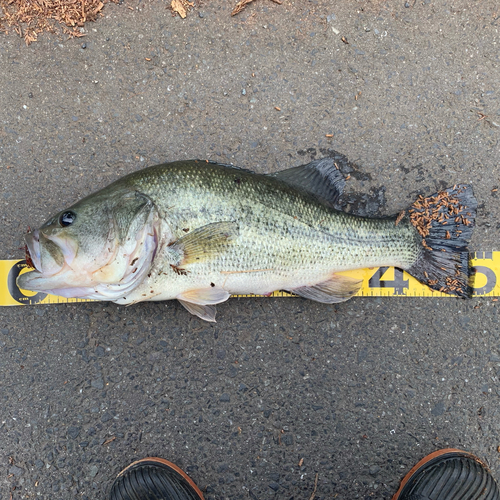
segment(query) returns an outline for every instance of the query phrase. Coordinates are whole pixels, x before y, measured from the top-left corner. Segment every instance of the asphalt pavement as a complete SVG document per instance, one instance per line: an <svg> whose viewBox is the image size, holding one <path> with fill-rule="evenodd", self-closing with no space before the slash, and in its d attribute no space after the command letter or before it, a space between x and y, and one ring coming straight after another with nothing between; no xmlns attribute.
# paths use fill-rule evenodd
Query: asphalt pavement
<svg viewBox="0 0 500 500"><path fill-rule="evenodd" d="M204 323L175 302L142 304L124 307L104 303L1 308L0 318L0 499L106 499L112 479L128 463L145 456L162 456L184 468L210 499L328 499L390 499L404 474L425 454L443 447L459 447L480 455L500 479L500 356L499 303L491 299L415 298L355 298L340 305L324 305L297 298L234 298L218 306L217 324ZM164 1L134 2L106 6L103 19L85 27L83 39L45 35L28 47L14 33L0 36L0 201L2 258L22 257L23 234L52 214L125 174L161 162L192 158L209 159L269 173L328 155L331 149L343 153L356 165L346 187L354 205L358 202L383 216L404 209L417 197L457 183L472 183L480 206L471 250L498 250L499 219L500 49L498 1L393 1L256 1L236 17L229 16L235 2L213 0L192 11L185 20L173 16Z"/></svg>

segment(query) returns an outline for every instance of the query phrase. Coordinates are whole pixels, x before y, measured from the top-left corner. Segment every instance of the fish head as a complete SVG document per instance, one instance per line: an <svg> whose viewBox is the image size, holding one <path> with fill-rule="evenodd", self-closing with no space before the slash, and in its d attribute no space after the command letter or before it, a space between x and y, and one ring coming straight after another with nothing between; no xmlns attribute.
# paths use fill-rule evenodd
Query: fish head
<svg viewBox="0 0 500 500"><path fill-rule="evenodd" d="M86 198L48 219L40 228L30 232L25 236L26 246L26 261L36 270L19 276L18 285L23 289L43 292L70 297L93 298L103 300L113 300L121 297L139 284L144 278L152 264L158 245L159 219L156 207L149 197L134 190L104 190Z"/></svg>

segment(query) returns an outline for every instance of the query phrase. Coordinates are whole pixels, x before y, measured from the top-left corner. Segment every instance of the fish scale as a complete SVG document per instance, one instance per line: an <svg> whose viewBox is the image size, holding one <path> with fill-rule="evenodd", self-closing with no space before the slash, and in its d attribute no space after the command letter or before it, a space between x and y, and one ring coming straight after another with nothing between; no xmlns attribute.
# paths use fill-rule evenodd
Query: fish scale
<svg viewBox="0 0 500 500"><path fill-rule="evenodd" d="M236 244L224 253L224 259L232 271L271 267L285 271L303 267L306 272L319 266L330 271L351 269L359 266L359 258L368 259L363 263L368 266L380 265L382 258L384 264L404 266L413 263L420 249L419 239L413 226L407 221L396 226L393 218L385 220L357 217L334 210L321 204L311 196L301 193L276 179L226 166L202 162L176 162L165 167L154 167L148 176L133 174L130 178L131 186L148 194L170 222L175 238L181 238L185 227L192 229L210 223L222 221L238 221L241 233ZM168 201L176 199L172 209Z"/></svg>
<svg viewBox="0 0 500 500"><path fill-rule="evenodd" d="M123 304L152 300L178 299L190 312L210 321L215 319L215 306L233 294L268 294L280 288L320 302L333 303L347 300L361 287L358 280L336 274L340 271L380 266L394 266L404 269L431 288L463 296L470 295L468 255L466 245L470 238L477 204L469 187L457 186L436 194L431 205L422 198L400 216L379 219L362 217L336 210L335 205L346 182L333 159L327 158L270 175L258 174L232 166L197 160L180 161L147 168L124 177L48 220L40 229L26 236L28 252L27 261L36 263L37 271L19 276L18 281L23 288L38 291L56 291L60 295L108 300ZM452 227L428 210L439 204L439 210L453 212L455 238L448 238ZM427 243L417 231L423 219L428 227ZM425 206L427 211L420 216L419 209Z"/></svg>

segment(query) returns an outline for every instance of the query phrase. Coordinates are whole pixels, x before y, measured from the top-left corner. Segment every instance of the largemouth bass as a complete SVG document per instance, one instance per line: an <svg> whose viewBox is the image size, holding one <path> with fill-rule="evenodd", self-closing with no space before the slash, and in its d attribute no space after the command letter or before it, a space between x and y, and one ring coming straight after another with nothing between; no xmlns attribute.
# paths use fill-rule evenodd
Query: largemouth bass
<svg viewBox="0 0 500 500"><path fill-rule="evenodd" d="M35 270L18 277L20 288L66 296L111 301L119 304L176 299L192 313L207 321L215 321L215 306L235 294L269 294L276 290L286 290L306 298L325 303L335 303L347 300L359 290L361 282L335 273L345 270L379 266L394 266L405 270L432 288L463 297L471 296L468 245L472 232L477 204L470 186L458 185L417 201L398 216L377 219L357 216L334 209L346 181L336 164L346 158L339 154L335 159L326 158L270 175L262 175L232 166L197 160L176 162L150 167L126 176L53 216L39 228L26 235L26 259Z"/></svg>

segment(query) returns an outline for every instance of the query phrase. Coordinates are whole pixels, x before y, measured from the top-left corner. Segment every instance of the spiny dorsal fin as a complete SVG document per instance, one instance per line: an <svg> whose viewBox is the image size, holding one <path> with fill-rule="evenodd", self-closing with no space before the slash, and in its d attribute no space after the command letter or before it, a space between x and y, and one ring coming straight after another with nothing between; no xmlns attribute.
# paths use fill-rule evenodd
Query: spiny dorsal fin
<svg viewBox="0 0 500 500"><path fill-rule="evenodd" d="M332 304L342 302L349 299L358 292L361 286L362 280L358 280L350 277L334 274L329 280L310 286L306 286L291 290L290 291L302 297L319 302Z"/></svg>
<svg viewBox="0 0 500 500"><path fill-rule="evenodd" d="M343 174L337 167L333 158L322 158L324 159L315 160L307 164L281 171L270 175L285 182L294 187L307 192L313 195L321 201L331 206L337 202L343 191L345 186L345 179Z"/></svg>

